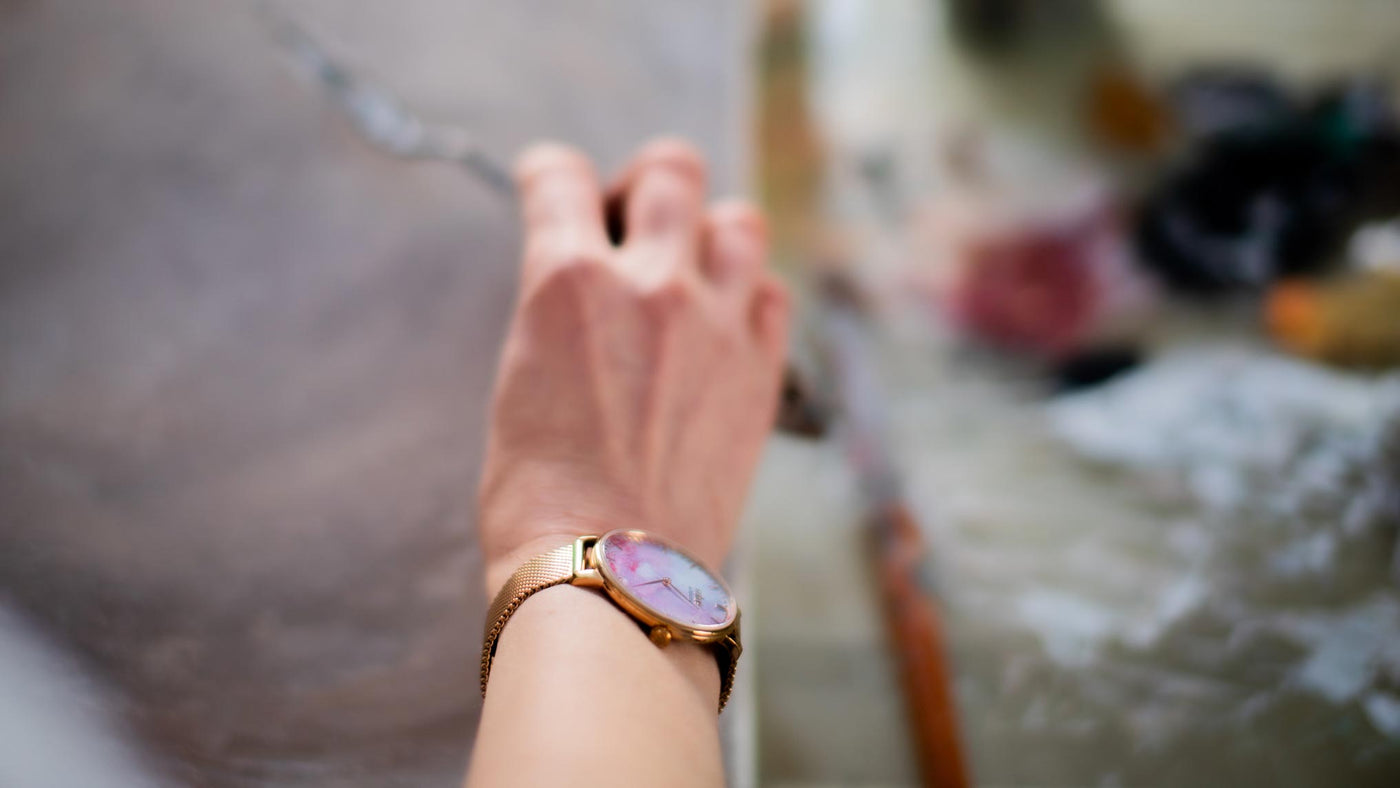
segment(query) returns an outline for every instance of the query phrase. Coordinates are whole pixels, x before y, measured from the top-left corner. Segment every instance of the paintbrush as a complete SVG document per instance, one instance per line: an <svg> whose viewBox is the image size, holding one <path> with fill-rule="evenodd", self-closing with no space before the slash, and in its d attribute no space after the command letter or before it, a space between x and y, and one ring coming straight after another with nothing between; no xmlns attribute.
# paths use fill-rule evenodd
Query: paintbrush
<svg viewBox="0 0 1400 788"><path fill-rule="evenodd" d="M867 543L881 603L887 637L904 700L910 734L922 784L931 788L964 788L972 783L962 745L947 644L924 533L905 496L903 479L889 439L887 399L875 361L876 347L872 333L874 308L860 286L839 237L834 236L814 253L810 274L815 293L815 333L839 423L840 438L864 499ZM889 152L872 151L861 157L858 167L876 217L890 234L897 235L907 203L896 182L897 162Z"/></svg>
<svg viewBox="0 0 1400 788"><path fill-rule="evenodd" d="M970 782L959 733L957 705L952 690L952 671L946 655L947 646L922 530L903 494L903 484L889 445L885 402L868 335L865 305L857 286L843 270L817 274L819 343L840 417L840 433L849 463L855 473L865 502L868 542L885 620L885 628L902 692L922 784L931 788L965 788Z"/></svg>

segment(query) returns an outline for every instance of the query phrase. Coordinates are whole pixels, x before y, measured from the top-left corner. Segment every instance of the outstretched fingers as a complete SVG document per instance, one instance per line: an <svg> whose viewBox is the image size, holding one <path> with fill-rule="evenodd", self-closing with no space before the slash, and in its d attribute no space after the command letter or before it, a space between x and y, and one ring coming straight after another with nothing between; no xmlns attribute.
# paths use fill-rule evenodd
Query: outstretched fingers
<svg viewBox="0 0 1400 788"><path fill-rule="evenodd" d="M680 140L664 138L646 144L625 170L617 186L623 205L624 223L623 258L631 266L643 269L635 272L645 277L668 275L692 276L699 261L698 249L705 210L707 172L702 156L692 145Z"/></svg>
<svg viewBox="0 0 1400 788"><path fill-rule="evenodd" d="M589 159L574 148L554 143L541 143L528 148L518 159L516 174L524 223L526 248L522 276L528 281L537 281L551 269L579 256L604 256L609 248L603 221L602 195L595 171Z"/></svg>

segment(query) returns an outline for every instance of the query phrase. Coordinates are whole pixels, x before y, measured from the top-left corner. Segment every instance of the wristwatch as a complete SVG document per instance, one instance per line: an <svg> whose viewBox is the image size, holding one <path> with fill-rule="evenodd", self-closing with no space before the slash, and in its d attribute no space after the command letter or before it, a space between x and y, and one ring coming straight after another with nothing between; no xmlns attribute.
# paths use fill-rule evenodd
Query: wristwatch
<svg viewBox="0 0 1400 788"><path fill-rule="evenodd" d="M548 587L566 583L600 589L615 605L638 621L656 647L665 648L674 640L713 645L721 679L719 706L721 712L730 695L741 649L739 630L739 608L725 582L678 546L656 535L638 530L615 530L600 536L586 536L529 559L512 575L493 601L487 617L481 664L481 689L484 697L498 639L510 617L528 597Z"/></svg>

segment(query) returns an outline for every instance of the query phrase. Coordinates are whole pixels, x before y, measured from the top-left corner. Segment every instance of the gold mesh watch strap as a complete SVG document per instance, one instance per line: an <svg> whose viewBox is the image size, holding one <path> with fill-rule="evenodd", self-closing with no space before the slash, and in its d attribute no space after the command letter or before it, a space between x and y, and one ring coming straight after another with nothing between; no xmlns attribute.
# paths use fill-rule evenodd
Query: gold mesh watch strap
<svg viewBox="0 0 1400 788"><path fill-rule="evenodd" d="M528 560L512 575L492 602L487 614L480 671L480 684L483 697L486 693L492 663L499 638L506 624L522 603L532 595L547 588L572 581L575 577L576 543L570 543L538 555ZM721 640L713 644L721 680L718 709L722 712L731 694L739 658L742 652L737 621L734 629Z"/></svg>
<svg viewBox="0 0 1400 788"><path fill-rule="evenodd" d="M530 558L512 575L495 598L488 611L481 663L480 680L482 694L485 695L491 667L498 639L507 622L521 604L532 595L542 590L571 580L574 575L574 544L570 543Z"/></svg>
<svg viewBox="0 0 1400 788"><path fill-rule="evenodd" d="M733 687L740 655L743 651L740 643L738 626L736 621L735 629L722 640L714 644L714 650L719 667L721 682L718 710L722 712L730 697Z"/></svg>

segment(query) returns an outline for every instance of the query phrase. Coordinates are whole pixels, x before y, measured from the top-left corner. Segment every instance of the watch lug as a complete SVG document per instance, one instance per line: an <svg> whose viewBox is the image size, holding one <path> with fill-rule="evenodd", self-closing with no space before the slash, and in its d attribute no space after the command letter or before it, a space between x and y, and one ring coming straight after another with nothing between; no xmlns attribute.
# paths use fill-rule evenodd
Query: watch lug
<svg viewBox="0 0 1400 788"><path fill-rule="evenodd" d="M733 655L733 659L737 660L742 653L743 649L740 641L737 636L737 632L726 636L722 642L721 640L721 645L729 649Z"/></svg>
<svg viewBox="0 0 1400 788"><path fill-rule="evenodd" d="M573 577L572 584L585 587L600 587L604 585L603 579L593 562L593 548L598 540L597 535L581 536L575 542L573 548Z"/></svg>

